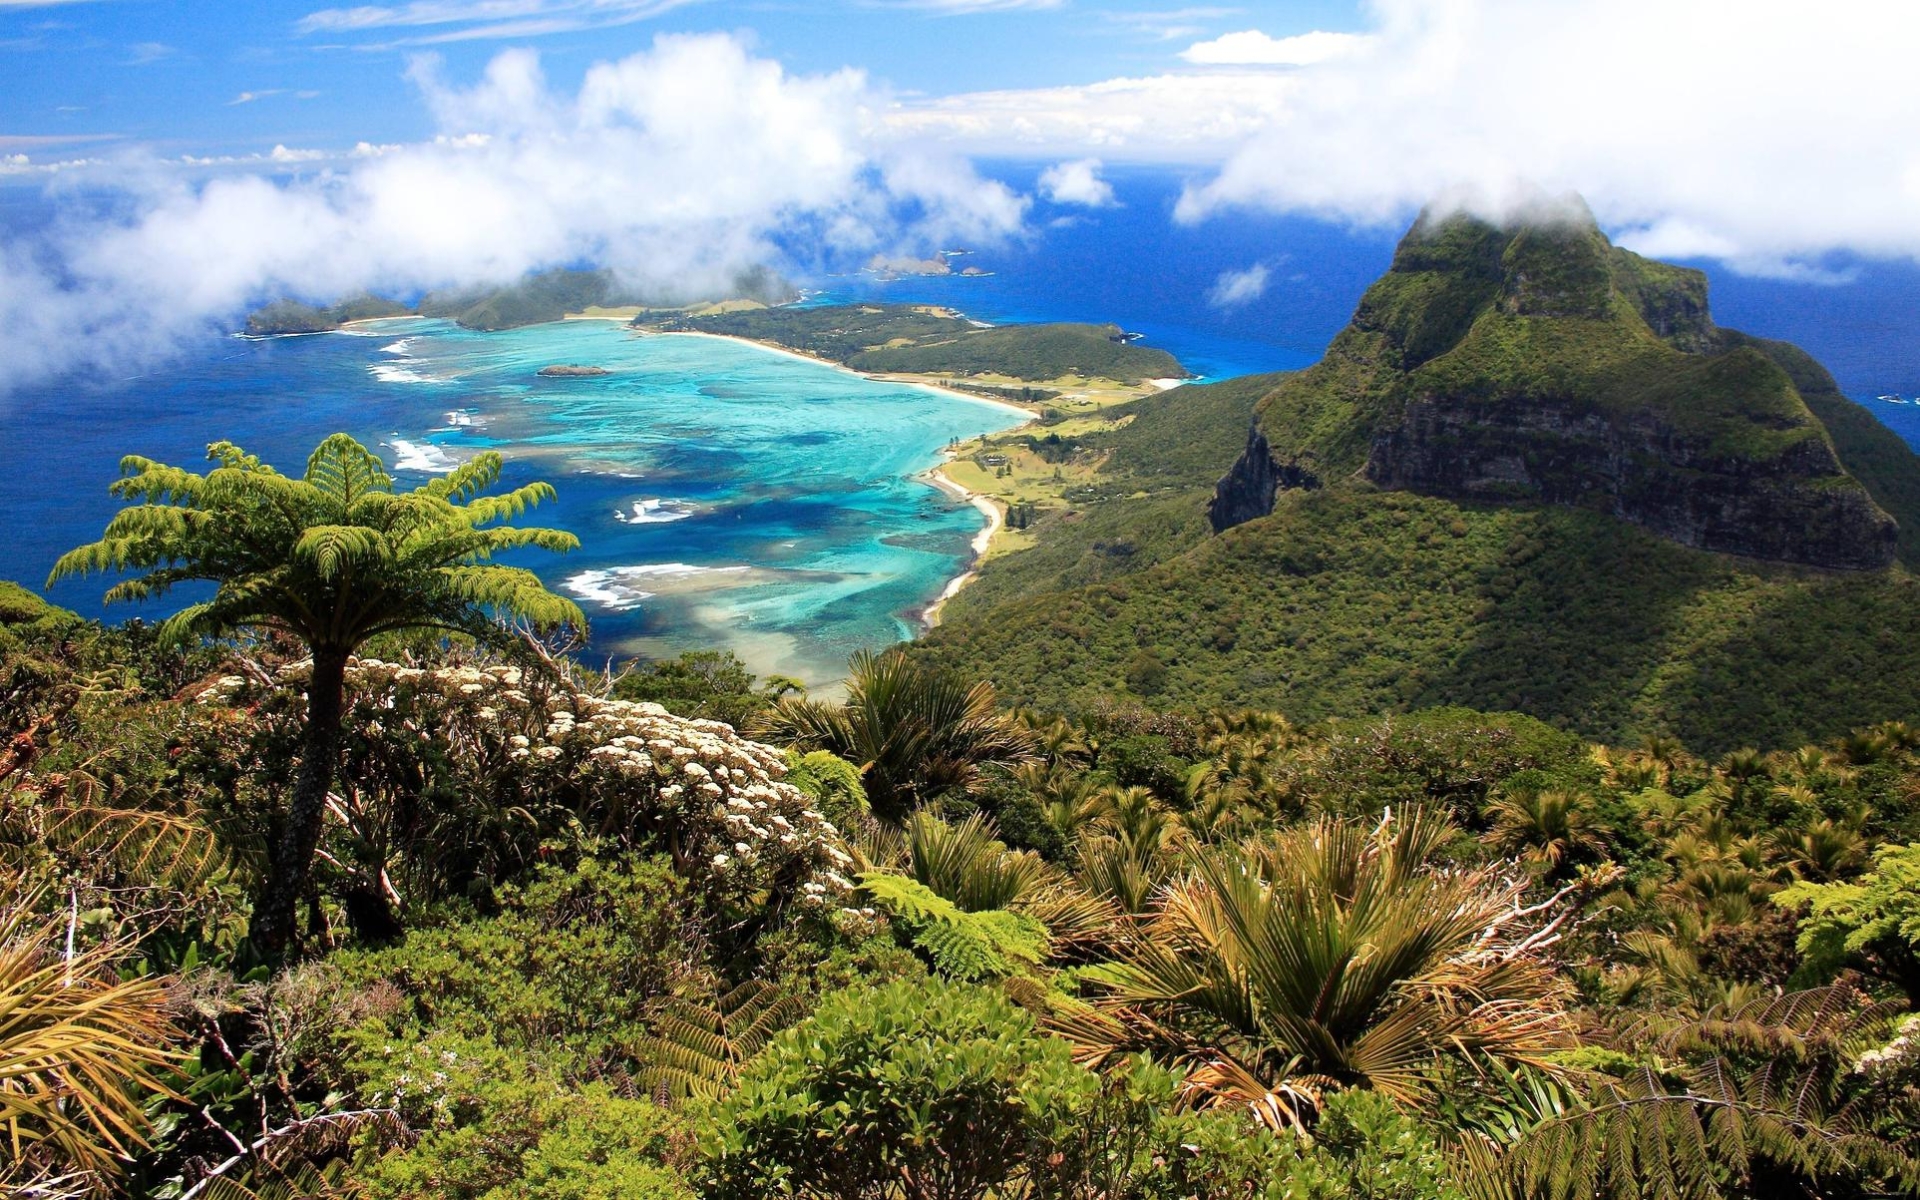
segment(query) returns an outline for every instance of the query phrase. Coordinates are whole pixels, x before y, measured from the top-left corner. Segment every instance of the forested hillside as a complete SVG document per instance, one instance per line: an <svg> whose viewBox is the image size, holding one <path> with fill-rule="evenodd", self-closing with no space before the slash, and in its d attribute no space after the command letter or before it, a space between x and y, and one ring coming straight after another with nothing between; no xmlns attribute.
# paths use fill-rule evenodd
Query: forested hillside
<svg viewBox="0 0 1920 1200"><path fill-rule="evenodd" d="M1800 351L1713 327L1700 278L1616 251L1596 252L1593 230L1526 249L1532 275L1519 300L1503 304L1499 251L1524 239L1469 223L1417 228L1321 364L1300 374L1181 389L1135 405L1136 419L1077 448L1110 477L1033 520L1034 547L994 559L914 652L925 661L991 678L1013 701L1061 708L1095 703L1119 689L1142 703L1274 707L1299 720L1447 704L1519 709L1599 739L1671 734L1707 749L1784 745L1906 715L1920 654L1920 586L1902 565L1831 571L1706 550L1685 541L1779 547L1787 557L1820 562L1905 553L1920 522L1920 462ZM1667 453L1617 451L1642 465L1626 487L1638 506L1669 498L1679 516L1617 505L1584 446L1620 428L1692 430L1648 436ZM1623 384L1666 363L1685 370L1652 390ZM1455 468L1468 460L1505 464L1473 483ZM1780 465L1806 456L1812 475ZM1410 404L1441 417L1414 422Z"/></svg>

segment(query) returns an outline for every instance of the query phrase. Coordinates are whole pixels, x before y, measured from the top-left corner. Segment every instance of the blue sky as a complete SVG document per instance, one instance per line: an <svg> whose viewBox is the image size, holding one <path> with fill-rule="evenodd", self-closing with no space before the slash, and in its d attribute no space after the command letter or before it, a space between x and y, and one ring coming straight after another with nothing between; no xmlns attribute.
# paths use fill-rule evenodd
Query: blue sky
<svg viewBox="0 0 1920 1200"><path fill-rule="evenodd" d="M761 54L800 74L859 67L895 92L933 94L1074 84L1183 68L1179 53L1196 41L1255 27L1277 38L1317 29L1348 30L1363 23L1356 4L1342 0L1231 4L1061 2L1056 4L951 0L949 5L831 0L570 3L565 0L447 0L443 3L332 7L310 0L212 4L161 0L112 0L43 4L0 0L0 139L13 138L15 148L53 150L56 144L23 139L106 137L150 143L163 153L239 154L280 145L326 146L418 140L435 132L405 75L409 56L429 51L443 56L450 77L472 77L504 46L534 46L555 86L573 87L590 64L645 49L659 33L718 32L740 35ZM387 22L342 29L349 19L314 20L315 14L378 8L393 14ZM430 23L397 23L413 14L448 18Z"/></svg>
<svg viewBox="0 0 1920 1200"><path fill-rule="evenodd" d="M367 289L398 294L511 279L550 266L599 262L634 283L705 295L748 266L770 263L799 277L897 254L1026 238L1045 225L1115 201L1106 177L1124 166L1171 167L1185 186L1168 220L1194 228L1233 210L1297 214L1378 230L1395 230L1430 203L1497 218L1576 192L1620 244L1657 258L1714 260L1739 274L1833 284L1874 260L1920 261L1920 3L1910 0L1742 0L1731 20L1728 0L1309 0L1238 4L1167 0L385 0L342 8L314 0L212 5L165 0L0 1L0 388L86 365L116 369L159 360L265 298L328 299ZM1007 159L1031 166L1010 186Z"/></svg>

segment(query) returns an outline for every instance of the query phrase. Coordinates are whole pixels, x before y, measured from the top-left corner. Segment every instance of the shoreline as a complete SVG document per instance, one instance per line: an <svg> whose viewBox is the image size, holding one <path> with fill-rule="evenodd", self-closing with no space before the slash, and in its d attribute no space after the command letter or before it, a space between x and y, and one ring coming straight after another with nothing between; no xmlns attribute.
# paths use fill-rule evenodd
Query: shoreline
<svg viewBox="0 0 1920 1200"><path fill-rule="evenodd" d="M705 338L754 347L764 351L842 372L868 381L920 388L950 397L1001 410L1021 418L1012 428L1038 420L1038 414L1028 408L908 376L884 374L870 374L784 346L756 339L691 330L653 331L635 330L644 336Z"/></svg>
<svg viewBox="0 0 1920 1200"><path fill-rule="evenodd" d="M979 574L979 565L992 540L1004 525L1004 514L996 501L984 494L971 491L945 475L943 468L952 456L943 449L941 464L911 477L928 484L943 493L971 504L984 515L986 523L970 542L972 557L965 569L948 581L942 592L918 614L922 632L937 627L944 605ZM1024 407L924 381L889 375L872 375L780 345L755 339L697 331L637 331L648 336L705 338L749 346L771 353L840 371L873 382L891 383L919 388L1008 412L1021 418L1009 430L1038 420L1038 414Z"/></svg>
<svg viewBox="0 0 1920 1200"><path fill-rule="evenodd" d="M947 602L978 576L980 563L993 538L1004 525L1004 516L998 503L985 494L972 491L952 479L943 472L948 458L941 464L914 477L946 494L970 503L986 517L987 523L971 541L973 555L965 570L951 579L941 593L919 615L924 630L931 630L939 624L941 612Z"/></svg>

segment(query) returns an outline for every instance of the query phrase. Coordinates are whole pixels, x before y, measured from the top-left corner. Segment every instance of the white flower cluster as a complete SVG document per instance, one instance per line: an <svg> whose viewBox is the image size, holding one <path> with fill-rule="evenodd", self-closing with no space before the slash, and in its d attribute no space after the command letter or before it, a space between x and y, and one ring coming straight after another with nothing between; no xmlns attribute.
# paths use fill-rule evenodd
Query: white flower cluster
<svg viewBox="0 0 1920 1200"><path fill-rule="evenodd" d="M617 831L668 830L683 871L725 894L822 907L839 906L854 890L846 874L852 863L844 838L801 790L783 781L786 760L778 749L743 738L725 723L676 717L657 704L597 698L570 687L529 680L515 666L468 665L426 669L358 658L346 670L350 719L364 735L442 742L469 771L486 772L488 785L512 777L522 792L616 817ZM200 693L206 702L229 702L245 683L232 676ZM302 662L281 674L287 682L303 677L310 667Z"/></svg>
<svg viewBox="0 0 1920 1200"><path fill-rule="evenodd" d="M229 700L245 690L248 681L243 677L236 675L226 675L220 677L198 693L196 699L203 703L211 703Z"/></svg>
<svg viewBox="0 0 1920 1200"><path fill-rule="evenodd" d="M1892 1040L1884 1046L1864 1052L1855 1063L1854 1072L1881 1081L1891 1083L1910 1078L1920 1078L1920 1014L1908 1015L1898 1027Z"/></svg>

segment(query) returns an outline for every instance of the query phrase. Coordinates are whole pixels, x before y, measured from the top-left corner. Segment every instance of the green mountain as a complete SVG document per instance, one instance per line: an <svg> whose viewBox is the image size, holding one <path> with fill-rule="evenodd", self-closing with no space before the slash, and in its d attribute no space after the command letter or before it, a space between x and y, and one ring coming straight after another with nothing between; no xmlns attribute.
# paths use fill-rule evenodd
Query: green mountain
<svg viewBox="0 0 1920 1200"><path fill-rule="evenodd" d="M1907 570L1920 526L1920 461L1800 350L1714 327L1702 275L1613 249L1585 218L1495 226L1465 217L1422 217L1320 364L1299 373L1183 388L1135 404L1124 426L1076 446L1106 480L1034 522L1035 546L991 561L915 653L993 680L1011 703L1093 707L1117 692L1159 705L1255 704L1301 719L1452 704L1530 712L1590 736L1624 741L1663 731L1708 751L1827 737L1872 721L1915 716L1910 682L1920 668L1920 584Z"/></svg>
<svg viewBox="0 0 1920 1200"><path fill-rule="evenodd" d="M1841 462L1834 440L1766 343L1717 330L1708 313L1704 275L1646 260L1611 245L1577 201L1505 228L1462 214L1422 215L1322 361L1263 401L1246 452L1221 484L1212 518L1219 530L1271 512L1276 491L1358 474L1383 487L1459 499L1556 504L1608 513L1685 545L1766 559L1853 570L1884 567L1896 554L1897 523Z"/></svg>

